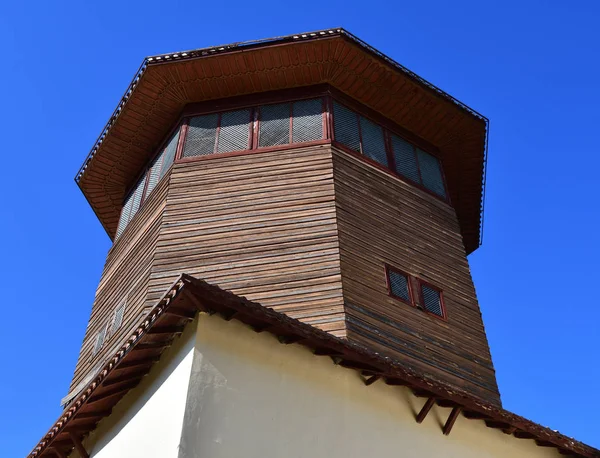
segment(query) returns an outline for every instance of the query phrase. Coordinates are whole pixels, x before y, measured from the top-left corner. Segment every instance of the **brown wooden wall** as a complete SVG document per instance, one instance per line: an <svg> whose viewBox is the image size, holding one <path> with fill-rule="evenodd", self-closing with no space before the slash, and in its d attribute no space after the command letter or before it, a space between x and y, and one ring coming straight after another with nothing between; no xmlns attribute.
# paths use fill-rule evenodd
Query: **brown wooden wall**
<svg viewBox="0 0 600 458"><path fill-rule="evenodd" d="M129 335L147 302L148 283L156 245L166 201L169 180L167 176L154 190L138 213L129 224L126 230L109 251L98 288L70 389L74 389L86 375L108 357L123 343L121 337ZM111 320L116 307L121 303L124 298L127 302L122 325L116 333L108 338L100 352L92 357L92 352L99 330Z"/></svg>
<svg viewBox="0 0 600 458"><path fill-rule="evenodd" d="M340 336L345 333L333 186L331 153L329 145L227 157L217 157L202 161L174 164L165 213L151 278L150 297L158 298L180 273L185 272Z"/></svg>
<svg viewBox="0 0 600 458"><path fill-rule="evenodd" d="M329 145L322 145L177 163L152 194L109 253L72 384L72 389L104 358L112 352L146 307L153 305L178 276L185 272L313 325L395 357L415 369L451 383L495 404L500 402L488 346L454 208L431 195ZM388 296L383 264L387 263L443 289L448 317L447 323ZM98 356L90 358L98 330L107 323L124 296L128 298L125 318L117 336L111 337Z"/></svg>
<svg viewBox="0 0 600 458"><path fill-rule="evenodd" d="M454 209L449 205L415 187L385 173L344 152L333 149L335 191L340 244L341 265L348 339L358 342L394 356L414 368L456 385L491 402L500 403L494 370L479 308ZM389 296L386 287L385 267L386 263L442 289L448 316L448 322L440 320Z"/></svg>

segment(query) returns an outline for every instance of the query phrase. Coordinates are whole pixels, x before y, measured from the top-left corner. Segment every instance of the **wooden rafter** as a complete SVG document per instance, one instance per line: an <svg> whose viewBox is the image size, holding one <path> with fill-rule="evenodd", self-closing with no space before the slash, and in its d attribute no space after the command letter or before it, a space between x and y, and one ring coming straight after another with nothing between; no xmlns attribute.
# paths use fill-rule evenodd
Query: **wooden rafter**
<svg viewBox="0 0 600 458"><path fill-rule="evenodd" d="M453 408L443 428L443 431L444 435L449 435L462 409L460 406L458 406Z"/></svg>
<svg viewBox="0 0 600 458"><path fill-rule="evenodd" d="M70 438L78 452L81 457L82 458L89 458L89 455L86 450L77 434L70 432L69 435Z"/></svg>
<svg viewBox="0 0 600 458"><path fill-rule="evenodd" d="M435 403L435 398L431 397L426 402L416 417L417 424L418 423L422 423Z"/></svg>

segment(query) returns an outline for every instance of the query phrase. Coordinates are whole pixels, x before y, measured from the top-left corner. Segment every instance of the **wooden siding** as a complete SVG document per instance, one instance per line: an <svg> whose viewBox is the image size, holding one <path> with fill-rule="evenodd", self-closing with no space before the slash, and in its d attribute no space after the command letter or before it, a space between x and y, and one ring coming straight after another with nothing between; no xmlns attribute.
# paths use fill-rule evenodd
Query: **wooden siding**
<svg viewBox="0 0 600 458"><path fill-rule="evenodd" d="M459 387L498 406L500 401L489 349L455 211L451 206L409 184L387 174L351 155L333 148L334 180L347 330L347 338L397 358L411 367ZM386 288L385 267L386 263L443 289L448 318L446 322L389 296Z"/></svg>
<svg viewBox="0 0 600 458"><path fill-rule="evenodd" d="M154 190L118 240L109 251L93 305L90 318L71 385L71 391L102 361L114 353L114 349L122 344L122 338L131 333L131 328L140 316L147 302L148 283L156 245L166 201L169 178L167 174ZM101 350L93 357L92 352L98 332L110 322L116 308L123 300L127 301L121 326L114 335L108 336Z"/></svg>
<svg viewBox="0 0 600 458"><path fill-rule="evenodd" d="M295 148L290 150L210 158L199 161L175 164L171 177L166 208L151 276L149 298L157 299L180 273L187 273L339 336L345 336L345 330L332 173L332 162L330 145Z"/></svg>

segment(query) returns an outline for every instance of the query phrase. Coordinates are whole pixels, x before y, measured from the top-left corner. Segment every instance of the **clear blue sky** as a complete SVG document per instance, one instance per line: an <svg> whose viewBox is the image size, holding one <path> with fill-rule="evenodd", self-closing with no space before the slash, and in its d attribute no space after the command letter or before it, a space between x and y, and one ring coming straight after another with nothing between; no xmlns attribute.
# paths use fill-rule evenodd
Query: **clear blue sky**
<svg viewBox="0 0 600 458"><path fill-rule="evenodd" d="M3 198L0 226L3 360L0 366L0 446L3 456L25 456L60 414L59 399L67 392L106 253L111 243L72 179L144 56L187 49L324 28L342 26L491 119L484 246L469 256L505 408L600 448L595 393L600 389L598 262L600 257L598 189L600 102L600 2L533 1L329 2L153 2L45 2L34 0L30 2L5 2L0 6L2 173L0 191Z"/></svg>

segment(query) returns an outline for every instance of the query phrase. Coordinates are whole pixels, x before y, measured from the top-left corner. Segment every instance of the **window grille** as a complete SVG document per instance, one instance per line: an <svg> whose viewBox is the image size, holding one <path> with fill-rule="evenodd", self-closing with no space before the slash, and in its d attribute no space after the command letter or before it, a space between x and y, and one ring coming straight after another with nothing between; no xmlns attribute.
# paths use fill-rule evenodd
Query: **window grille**
<svg viewBox="0 0 600 458"><path fill-rule="evenodd" d="M194 117L189 120L187 134L185 139L185 143L183 151L183 157L192 157L213 154L215 151L216 136L219 116L218 114L211 114L207 115Z"/></svg>
<svg viewBox="0 0 600 458"><path fill-rule="evenodd" d="M323 107L323 103L322 99L313 99L309 100L299 101L293 103L292 114L292 143L305 142L319 140L323 138L323 116L322 111Z"/></svg>
<svg viewBox="0 0 600 458"><path fill-rule="evenodd" d="M388 276L388 281L390 293L394 296L410 304L411 304L411 300L409 282L408 276L402 273L392 269L387 269Z"/></svg>
<svg viewBox="0 0 600 458"><path fill-rule="evenodd" d="M179 140L180 130L179 128L176 133L171 137L166 146L164 152L164 157L161 170L160 169L159 181L164 177L167 171L173 162L174 162L178 144Z"/></svg>
<svg viewBox="0 0 600 458"><path fill-rule="evenodd" d="M395 134L391 134L391 145L397 173L417 183L421 183L417 164L414 146Z"/></svg>
<svg viewBox="0 0 600 458"><path fill-rule="evenodd" d="M383 131L382 127L374 123L368 119L361 116L360 119L360 124L362 143L362 151L365 156L376 161L381 164L387 167L388 165L387 154Z"/></svg>
<svg viewBox="0 0 600 458"><path fill-rule="evenodd" d="M421 286L421 295L424 309L428 312L436 315L441 317L445 317L441 294L441 291L422 283Z"/></svg>
<svg viewBox="0 0 600 458"><path fill-rule="evenodd" d="M96 339L95 344L92 351L92 356L96 355L102 347L103 346L106 335L106 326L103 326L101 330L98 333Z"/></svg>
<svg viewBox="0 0 600 458"><path fill-rule="evenodd" d="M440 164L437 158L417 148L417 154L420 171L421 173L422 183L424 187L441 197L446 198L446 194Z"/></svg>
<svg viewBox="0 0 600 458"><path fill-rule="evenodd" d="M238 110L222 113L217 143L217 152L228 152L241 150L245 150L249 148L250 123L251 109Z"/></svg>
<svg viewBox="0 0 600 458"><path fill-rule="evenodd" d="M260 107L259 132L259 146L264 147L288 144L290 141L290 103L284 103L286 104L267 105Z"/></svg>
<svg viewBox="0 0 600 458"><path fill-rule="evenodd" d="M118 226L116 234L116 237L119 237L127 225L129 221L129 217L133 203L133 192L128 195L125 201L124 205L122 209Z"/></svg>
<svg viewBox="0 0 600 458"><path fill-rule="evenodd" d="M120 327L122 323L125 309L126 303L124 300L116 309L113 316L112 324L110 334L113 335Z"/></svg>
<svg viewBox="0 0 600 458"><path fill-rule="evenodd" d="M357 152L360 152L360 135L357 114L340 104L334 101L333 105L334 109L333 118L334 116L334 133L336 141Z"/></svg>

